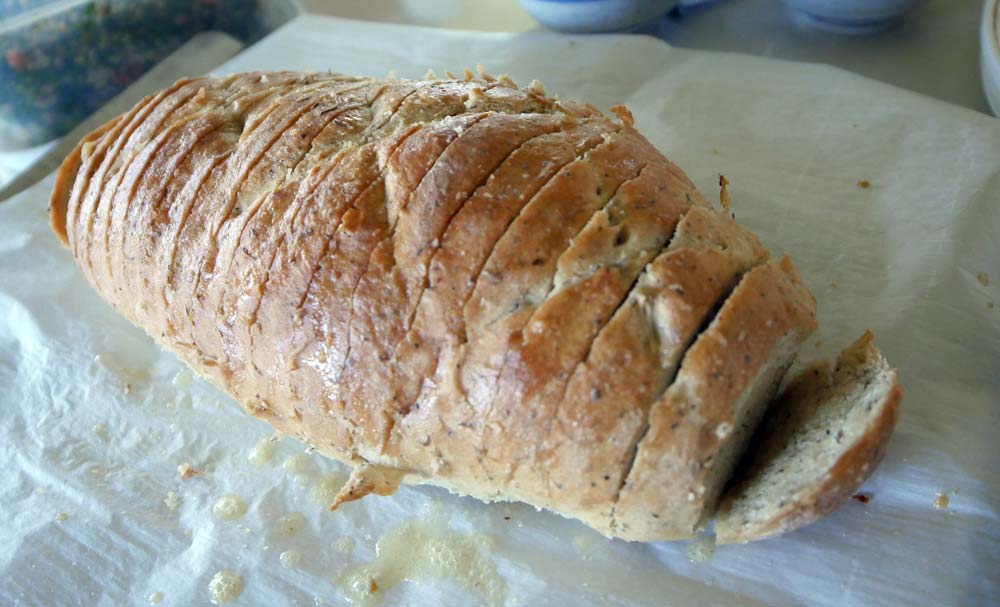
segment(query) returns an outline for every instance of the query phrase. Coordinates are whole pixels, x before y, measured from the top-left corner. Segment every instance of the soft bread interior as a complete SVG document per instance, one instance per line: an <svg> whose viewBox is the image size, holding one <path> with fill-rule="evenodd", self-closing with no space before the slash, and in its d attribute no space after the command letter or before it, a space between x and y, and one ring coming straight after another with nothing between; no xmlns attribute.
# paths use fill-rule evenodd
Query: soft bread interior
<svg viewBox="0 0 1000 607"><path fill-rule="evenodd" d="M872 471L883 453L883 445L895 422L900 394L896 374L871 344L872 336L869 332L842 353L835 368L826 363L814 365L796 377L768 413L756 434L760 439L748 457L748 465L728 490L718 515L716 533L720 542L742 542L796 529L828 513L856 490Z"/></svg>

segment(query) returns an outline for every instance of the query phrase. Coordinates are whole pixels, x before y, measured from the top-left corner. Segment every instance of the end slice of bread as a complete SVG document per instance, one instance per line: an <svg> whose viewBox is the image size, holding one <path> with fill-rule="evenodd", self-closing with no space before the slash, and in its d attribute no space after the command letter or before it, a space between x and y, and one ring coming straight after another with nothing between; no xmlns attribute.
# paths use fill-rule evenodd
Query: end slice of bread
<svg viewBox="0 0 1000 607"><path fill-rule="evenodd" d="M715 529L718 543L740 543L763 538L800 528L828 514L855 492L880 461L897 418L901 393L896 370L891 368L872 343L872 331L867 332L839 355L835 368L826 362L811 366L797 376L772 406L756 433L760 438L745 460L748 464L734 478L724 496L717 515Z"/></svg>

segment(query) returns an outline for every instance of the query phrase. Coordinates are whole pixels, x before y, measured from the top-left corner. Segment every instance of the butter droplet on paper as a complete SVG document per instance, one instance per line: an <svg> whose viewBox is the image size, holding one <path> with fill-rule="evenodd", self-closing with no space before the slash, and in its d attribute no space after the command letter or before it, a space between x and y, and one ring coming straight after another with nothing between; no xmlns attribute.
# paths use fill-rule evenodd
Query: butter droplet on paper
<svg viewBox="0 0 1000 607"><path fill-rule="evenodd" d="M288 538L297 534L306 526L306 521L302 514L294 512L280 517L276 523L274 533L277 537Z"/></svg>
<svg viewBox="0 0 1000 607"><path fill-rule="evenodd" d="M107 430L105 424L101 423L93 425L92 430L93 434L99 438L102 442L106 442L110 439L107 434Z"/></svg>
<svg viewBox="0 0 1000 607"><path fill-rule="evenodd" d="M284 461L282 466L285 471L296 476L307 474L310 470L310 465L311 463L309 457L303 454L298 454L288 458Z"/></svg>
<svg viewBox="0 0 1000 607"><path fill-rule="evenodd" d="M169 491L165 497L163 501L164 505L168 510L175 511L179 508L182 502L181 498L177 493L173 491Z"/></svg>
<svg viewBox="0 0 1000 607"><path fill-rule="evenodd" d="M347 556L353 551L355 544L354 538L349 536L344 536L337 540L334 546L337 551L341 554Z"/></svg>
<svg viewBox="0 0 1000 607"><path fill-rule="evenodd" d="M714 536L710 534L705 534L699 536L688 544L686 550L687 558L693 563L702 564L710 562L714 556L716 545Z"/></svg>
<svg viewBox="0 0 1000 607"><path fill-rule="evenodd" d="M246 511L246 506L243 500L239 496L232 494L227 494L219 498L213 506L212 510L215 517L221 520L235 520L243 516Z"/></svg>
<svg viewBox="0 0 1000 607"><path fill-rule="evenodd" d="M243 590L243 582L237 573L227 570L221 570L214 575L209 584L209 589L210 599L213 604L225 604L230 603L236 600Z"/></svg>
<svg viewBox="0 0 1000 607"><path fill-rule="evenodd" d="M279 555L279 560L282 566L287 569L294 569L299 567L303 559L303 555L300 551L292 549L293 550L286 550Z"/></svg>
<svg viewBox="0 0 1000 607"><path fill-rule="evenodd" d="M191 385L193 378L191 372L187 369L182 369L175 374L171 382L174 388L183 389Z"/></svg>
<svg viewBox="0 0 1000 607"><path fill-rule="evenodd" d="M248 461L255 467L262 467L273 460L277 446L277 436L268 436L259 440L248 455Z"/></svg>

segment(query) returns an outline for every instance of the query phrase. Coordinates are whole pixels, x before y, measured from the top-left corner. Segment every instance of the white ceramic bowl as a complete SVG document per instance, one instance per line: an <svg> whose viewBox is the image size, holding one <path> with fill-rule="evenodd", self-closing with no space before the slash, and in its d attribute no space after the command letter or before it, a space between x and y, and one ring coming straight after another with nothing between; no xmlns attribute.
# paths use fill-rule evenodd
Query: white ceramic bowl
<svg viewBox="0 0 1000 607"><path fill-rule="evenodd" d="M984 7L980 30L981 57L980 66L983 88L988 101L995 116L1000 116L1000 14L997 9L1000 5L1000 0L987 0Z"/></svg>
<svg viewBox="0 0 1000 607"><path fill-rule="evenodd" d="M925 0L783 0L791 11L794 20L814 28L843 34L866 34L883 30L898 23L905 14Z"/></svg>
<svg viewBox="0 0 1000 607"><path fill-rule="evenodd" d="M676 5L678 0L519 0L521 7L535 19L547 28L565 32L583 33L628 31L648 23L659 17Z"/></svg>

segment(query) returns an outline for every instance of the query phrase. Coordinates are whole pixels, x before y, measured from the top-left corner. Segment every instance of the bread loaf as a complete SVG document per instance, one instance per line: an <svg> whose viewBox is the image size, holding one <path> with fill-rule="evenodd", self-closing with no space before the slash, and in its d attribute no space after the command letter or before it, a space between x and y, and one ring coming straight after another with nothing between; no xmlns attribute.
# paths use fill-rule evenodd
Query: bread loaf
<svg viewBox="0 0 1000 607"><path fill-rule="evenodd" d="M336 504L373 493L391 493L399 482L430 483L485 500L519 500L582 520L609 536L640 540L688 538L709 518L748 439L802 342L815 326L815 303L788 259L773 261L757 239L704 199L687 177L635 130L628 110L616 107L614 120L586 105L548 98L535 87L521 89L508 79L386 81L337 75L282 72L184 80L144 101L85 138L60 168L51 204L53 226L95 289L115 308L261 419L356 468Z"/></svg>

